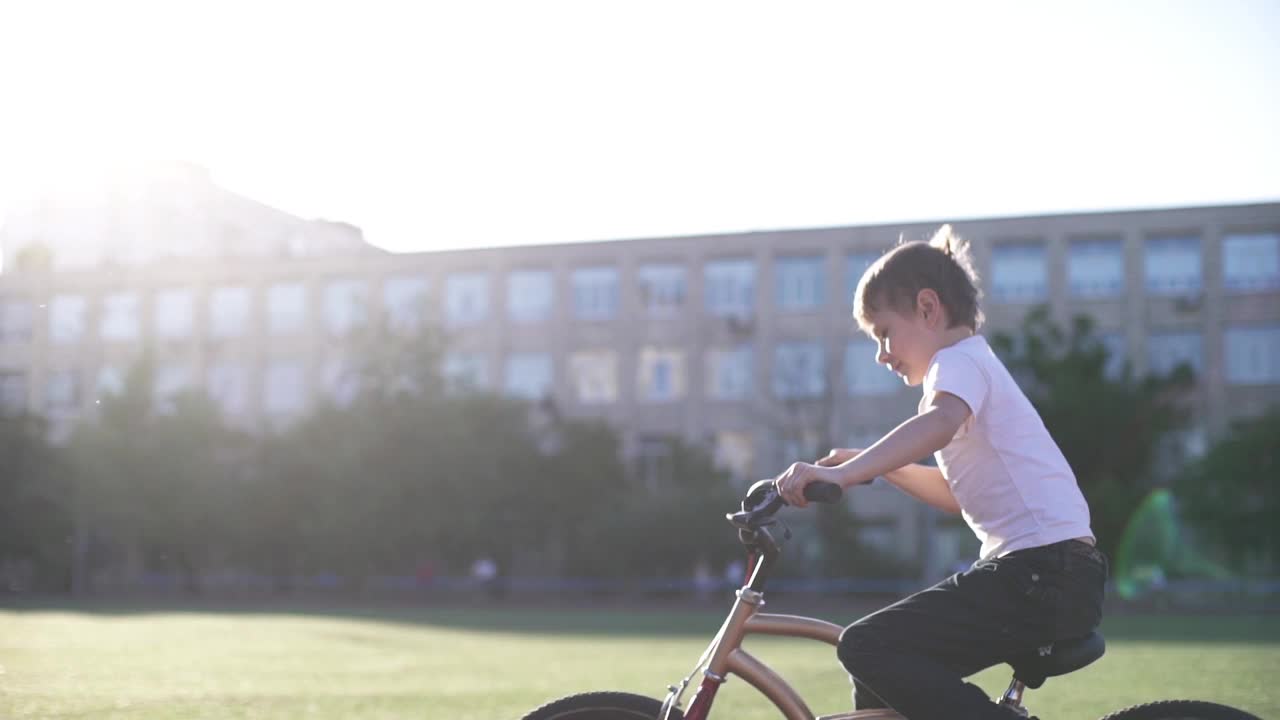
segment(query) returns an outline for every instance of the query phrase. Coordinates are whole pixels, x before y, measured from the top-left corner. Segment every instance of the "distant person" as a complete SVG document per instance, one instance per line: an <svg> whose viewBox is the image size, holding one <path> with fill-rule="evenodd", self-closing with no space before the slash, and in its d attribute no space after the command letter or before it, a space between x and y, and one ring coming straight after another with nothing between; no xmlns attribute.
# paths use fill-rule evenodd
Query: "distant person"
<svg viewBox="0 0 1280 720"><path fill-rule="evenodd" d="M708 598L716 586L716 581L708 564L705 560L700 559L695 563L693 574L693 586L696 597L701 600Z"/></svg>
<svg viewBox="0 0 1280 720"><path fill-rule="evenodd" d="M725 566L724 576L727 586L731 588L735 588L743 586L746 582L745 575L745 564L739 559L733 559Z"/></svg>
<svg viewBox="0 0 1280 720"><path fill-rule="evenodd" d="M1095 547L1088 507L1068 463L1029 401L978 330L982 322L977 285L966 244L944 225L929 242L905 242L882 256L863 275L854 294L855 321L877 344L876 361L924 391L916 414L866 449L835 449L815 463L795 462L775 480L786 502L804 508L803 486L815 481L829 481L847 488L882 477L923 502L963 517L982 543L978 562L942 582L853 623L841 635L837 655L854 680L856 709L890 707L911 720L1013 718L1015 713L992 702L984 691L964 678L1016 655L1091 632L1100 624L1107 561ZM912 462L933 453L938 468Z"/></svg>
<svg viewBox="0 0 1280 720"><path fill-rule="evenodd" d="M424 588L430 588L434 582L436 570L434 560L427 559L420 562L416 570L416 581L419 587Z"/></svg>
<svg viewBox="0 0 1280 720"><path fill-rule="evenodd" d="M494 560L487 556L482 556L473 563L471 573L473 579L480 589L491 596L496 597L500 595L498 566Z"/></svg>

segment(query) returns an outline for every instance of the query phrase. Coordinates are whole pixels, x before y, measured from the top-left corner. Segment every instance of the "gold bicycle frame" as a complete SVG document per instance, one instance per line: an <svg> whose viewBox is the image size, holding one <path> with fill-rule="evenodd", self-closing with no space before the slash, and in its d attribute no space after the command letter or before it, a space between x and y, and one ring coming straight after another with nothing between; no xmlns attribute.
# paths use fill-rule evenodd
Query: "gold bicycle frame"
<svg viewBox="0 0 1280 720"><path fill-rule="evenodd" d="M902 716L889 709L863 710L816 718L797 692L776 672L741 648L743 638L749 634L771 635L804 638L821 641L833 646L837 645L843 628L830 622L798 616L760 613L759 609L764 605L763 594L745 587L737 591L737 597L705 672L706 677L721 683L732 674L741 678L768 698L787 720L902 720Z"/></svg>

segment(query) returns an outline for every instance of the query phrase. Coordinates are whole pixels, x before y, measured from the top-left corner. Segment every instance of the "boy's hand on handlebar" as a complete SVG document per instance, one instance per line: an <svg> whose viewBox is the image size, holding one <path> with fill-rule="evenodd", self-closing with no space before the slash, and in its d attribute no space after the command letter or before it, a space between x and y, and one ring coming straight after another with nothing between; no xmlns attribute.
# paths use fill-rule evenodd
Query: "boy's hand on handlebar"
<svg viewBox="0 0 1280 720"><path fill-rule="evenodd" d="M839 484L839 476L830 468L808 463L795 462L775 480L775 486L786 503L794 507L803 508L809 504L804 495L804 487L815 481L824 481Z"/></svg>
<svg viewBox="0 0 1280 720"><path fill-rule="evenodd" d="M816 461L816 465L823 467L833 467L844 463L860 454L864 450L849 448L834 448L824 457Z"/></svg>

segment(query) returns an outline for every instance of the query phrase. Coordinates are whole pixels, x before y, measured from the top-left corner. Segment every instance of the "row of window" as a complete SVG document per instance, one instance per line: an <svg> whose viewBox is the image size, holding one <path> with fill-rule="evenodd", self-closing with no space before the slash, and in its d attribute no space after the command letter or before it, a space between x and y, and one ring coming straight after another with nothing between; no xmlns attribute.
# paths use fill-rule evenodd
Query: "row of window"
<svg viewBox="0 0 1280 720"><path fill-rule="evenodd" d="M1121 296L1126 286L1126 266L1124 245L1120 237L1073 240L1068 244L1066 281L1068 294L1073 298L1104 298ZM1148 238L1144 244L1144 286L1147 293L1154 295L1182 295L1198 293L1203 289L1202 242L1196 235ZM1237 234L1224 237L1222 245L1222 285L1227 292L1242 293L1280 289L1280 234ZM1002 243L993 248L989 286L992 298L1001 302L1033 302L1045 300L1048 295L1046 249L1043 243Z"/></svg>
<svg viewBox="0 0 1280 720"><path fill-rule="evenodd" d="M214 338L231 338L244 336L252 325L253 297L251 288L244 286L214 287L207 296L207 336ZM368 284L357 280L335 280L325 285L322 296L322 313L326 330L341 335L368 322ZM158 289L152 297L152 329L158 339L180 340L194 336L198 294L191 288ZM266 291L266 331L284 336L305 331L310 316L306 285L300 283L282 283L269 286ZM133 290L104 294L96 320L96 335L106 341L137 341L142 333L141 295ZM418 276L390 277L383 286L382 303L392 328L410 330L419 328L423 315L428 280ZM56 294L48 302L49 339L57 345L83 341L89 331L89 298L79 294ZM31 301L7 297L0 301L0 341L27 341L31 335L33 316Z"/></svg>
<svg viewBox="0 0 1280 720"><path fill-rule="evenodd" d="M1037 302L1048 297L1047 251L1043 243L1002 243L993 247L987 284L991 297L998 302ZM1067 280L1069 294L1076 299L1118 297L1125 291L1125 255L1121 238L1073 240L1068 249ZM1280 289L1280 234L1227 235L1223 241L1223 286L1232 293ZM1179 295L1202 290L1201 240L1195 236L1151 238L1145 242L1145 288L1152 295ZM713 315L745 315L753 313L756 294L756 267L752 259L718 259L704 265L704 308ZM779 256L774 267L776 307L785 311L816 310L826 305L825 261L821 255ZM579 320L607 320L616 316L619 305L619 276L616 267L577 268L570 275L573 315ZM550 318L556 301L552 271L525 269L507 275L506 315L516 323L538 323ZM443 307L445 322L455 326L484 322L490 315L490 275L481 271L448 274L444 282ZM330 281L322 289L321 310L325 329L339 335L369 321L369 284L351 279ZM642 303L650 314L675 314L687 302L686 267L676 264L649 264L639 267L636 278ZM425 313L429 285L425 275L404 275L388 278L382 287L381 305L393 327L415 329ZM208 334L216 339L243 335L250 326L253 300L250 287L214 287L207 299ZM152 306L154 330L157 337L180 339L193 335L197 300L193 289L177 288L156 291ZM266 329L275 335L302 331L308 321L307 288L299 282L270 285L266 292ZM96 334L109 341L137 340L141 332L140 294L125 290L103 296ZM55 343L77 342L87 333L88 301L84 295L63 294L50 299L49 334ZM33 310L30 301L10 297L0 301L0 340L21 341L30 337ZM879 256L875 253L856 253L846 256L843 301L849 298L866 268Z"/></svg>
<svg viewBox="0 0 1280 720"><path fill-rule="evenodd" d="M1072 298L1104 298L1123 294L1126 275L1123 241L1117 237L1070 241L1067 266L1068 293ZM991 297L1000 302L1033 302L1048 299L1048 271L1044 243L1000 243L993 248L988 284ZM1145 290L1152 295L1181 295L1202 290L1201 238L1195 236L1150 238L1144 245ZM1223 238L1223 285L1229 292L1255 292L1280 288L1280 234L1237 234ZM756 292L756 265L750 258L712 260L704 266L704 309L712 315L745 315L754 311ZM774 266L774 303L782 311L818 310L827 303L825 257L815 254L777 257ZM619 273L613 267L575 269L570 278L575 318L586 320L609 319L617 313ZM521 323L548 319L554 304L554 282L550 270L524 270L510 273L507 291L508 317ZM674 313L687 303L686 268L675 264L650 264L639 267L636 277L641 303L650 314ZM490 275L481 272L450 275L445 280L446 319L454 324L477 323L489 317ZM879 256L878 252L847 254L842 302L850 299L860 277Z"/></svg>
<svg viewBox="0 0 1280 720"><path fill-rule="evenodd" d="M1230 385L1280 384L1280 327L1229 328L1224 334L1224 378ZM781 343L774 348L770 389L775 397L788 399L820 397L828 391L827 359L821 342ZM756 391L756 370L752 346L709 349L705 355L704 393L707 398L722 400L749 399ZM646 348L638 355L637 386L640 400L657 402L681 399L689 392L683 349ZM840 374L846 392L853 396L891 395L903 386L897 376L875 362L876 344L858 338L847 343ZM610 403L618 398L617 352L601 350L570 353L568 370L579 402ZM1195 332L1154 333L1146 338L1147 371L1164 374L1187 363L1198 376L1204 372L1204 344L1202 334ZM548 394L553 383L552 357L544 352L508 355L503 388L509 394L535 398ZM445 375L461 385L490 388L489 357L485 353L449 353L445 363ZM1108 375L1119 375L1127 359L1125 338L1115 332L1099 336L1109 355Z"/></svg>
<svg viewBox="0 0 1280 720"><path fill-rule="evenodd" d="M550 395L555 381L552 354L541 352L507 354L499 386L490 375L490 355L476 352L453 352L446 354L442 370L447 380L457 388L497 389L514 396L535 399ZM1225 380L1240 385L1280 383L1280 327L1228 329L1225 334ZM825 395L829 383L826 356L820 342L791 342L775 346L770 390L775 397L787 399L813 398ZM692 393L683 349L649 347L641 350L637 358L636 387L641 402L677 401ZM710 349L705 356L704 395L712 400L745 400L757 393L755 357L751 346ZM568 354L568 376L576 401L586 404L616 403L619 396L619 355L613 350L583 350ZM846 345L840 376L846 393L853 396L892 395L903 386L896 376L875 363L876 346L868 340L853 340ZM298 361L276 361L265 366L262 379L263 409L268 415L290 415L303 411L308 399L305 363ZM1151 371L1166 372L1184 362L1200 373L1204 363L1203 339L1196 333L1165 333L1147 338L1147 365ZM202 386L231 415L245 414L249 410L250 366L225 362L210 366ZM74 410L82 405L81 374L74 370L60 370L48 374L45 407L52 413ZM353 398L359 387L359 370L341 358L333 358L322 368L321 381L325 392L341 404ZM187 365L160 365L153 380L157 403L197 384ZM5 371L0 372L0 399L7 408L26 406L26 373ZM104 368L97 379L97 391L118 391L124 382L119 368ZM1117 372L1124 362L1123 339L1116 334L1102 336L1112 353L1112 372Z"/></svg>

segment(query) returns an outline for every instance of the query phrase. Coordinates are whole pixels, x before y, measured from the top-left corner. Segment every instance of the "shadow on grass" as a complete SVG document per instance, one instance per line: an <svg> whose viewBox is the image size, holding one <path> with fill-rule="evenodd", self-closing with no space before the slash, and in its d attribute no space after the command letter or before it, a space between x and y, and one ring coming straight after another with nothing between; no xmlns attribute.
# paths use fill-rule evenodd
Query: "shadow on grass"
<svg viewBox="0 0 1280 720"><path fill-rule="evenodd" d="M498 633L641 636L710 636L716 632L731 603L699 605L666 601L620 603L615 601L594 603L579 601L568 603L479 600L473 602L453 601L415 604L403 601L383 602L364 599L280 598L241 600L212 599L193 597L134 598L0 597L0 610L21 613L61 612L103 617L144 617L214 615L249 618L265 616L347 620Z"/></svg>
<svg viewBox="0 0 1280 720"><path fill-rule="evenodd" d="M669 599L590 602L578 599L571 604L489 600L444 604L374 603L364 600L337 600L284 598L232 601L195 598L99 599L11 597L0 597L0 609L18 612L64 612L100 616L138 617L168 615L268 616L340 619L490 633L551 634L566 636L613 636L620 637L705 636L709 641L730 609L732 600L696 602ZM1123 609L1106 614L1101 631L1110 642L1134 642L1280 644L1280 614L1267 614L1169 613ZM846 601L828 598L772 598L766 612L805 615L844 625L888 603L889 599L850 598Z"/></svg>

